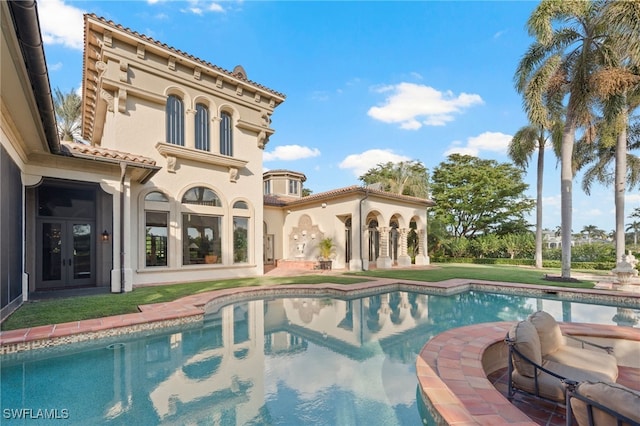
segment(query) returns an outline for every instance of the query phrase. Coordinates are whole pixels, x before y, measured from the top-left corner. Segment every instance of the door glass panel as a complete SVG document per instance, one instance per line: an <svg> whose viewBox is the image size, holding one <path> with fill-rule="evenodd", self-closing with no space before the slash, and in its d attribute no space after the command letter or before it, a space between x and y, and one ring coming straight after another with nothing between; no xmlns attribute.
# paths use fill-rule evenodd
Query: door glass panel
<svg viewBox="0 0 640 426"><path fill-rule="evenodd" d="M91 278L91 224L73 224L72 228L73 244L73 279L80 279Z"/></svg>
<svg viewBox="0 0 640 426"><path fill-rule="evenodd" d="M62 270L61 266L62 258L62 223L43 223L42 252L42 281L62 280Z"/></svg>

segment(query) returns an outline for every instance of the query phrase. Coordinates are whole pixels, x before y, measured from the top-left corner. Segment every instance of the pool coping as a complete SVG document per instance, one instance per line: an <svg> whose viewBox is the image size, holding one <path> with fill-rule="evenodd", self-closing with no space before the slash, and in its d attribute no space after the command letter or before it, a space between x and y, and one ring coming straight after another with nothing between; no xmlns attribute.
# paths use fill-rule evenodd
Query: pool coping
<svg viewBox="0 0 640 426"><path fill-rule="evenodd" d="M416 371L423 400L429 411L438 424L462 426L473 425L496 425L511 424L533 426L537 424L507 399L488 379L483 361L485 352L494 345L503 344L506 334L515 322L480 323L448 330L436 336L424 345L416 361ZM640 341L640 330L635 328L596 324L576 323L559 323L563 333L585 337L602 337ZM508 356L505 349L503 356Z"/></svg>
<svg viewBox="0 0 640 426"><path fill-rule="evenodd" d="M454 279L438 282L415 281L392 278L370 278L369 281L353 284L337 284L331 283L307 285L286 285L231 288L200 293L188 296L169 302L139 305L140 312L86 320L5 331L0 332L0 355L13 354L26 351L94 340L103 338L203 321L205 313L236 300L279 296L352 297L364 296L380 291L425 291L435 294L449 295L469 290L496 292L534 297L554 295L567 300L621 304L636 309L640 308L640 294L603 289L584 289L465 279Z"/></svg>

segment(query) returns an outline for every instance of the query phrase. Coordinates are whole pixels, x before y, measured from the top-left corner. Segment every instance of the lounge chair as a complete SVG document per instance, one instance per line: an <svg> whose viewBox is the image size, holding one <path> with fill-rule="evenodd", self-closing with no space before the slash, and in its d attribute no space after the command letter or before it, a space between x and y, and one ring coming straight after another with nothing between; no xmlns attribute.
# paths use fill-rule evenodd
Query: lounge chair
<svg viewBox="0 0 640 426"><path fill-rule="evenodd" d="M572 426L574 417L579 426L618 425L640 426L640 392L616 383L592 382L579 382L567 381L566 406L567 411L566 420L566 426Z"/></svg>
<svg viewBox="0 0 640 426"><path fill-rule="evenodd" d="M580 340L580 347L568 345L566 340L572 337L563 335L555 319L546 312L540 311L529 316L528 320L520 321L511 328L505 339L509 347L508 378L508 397L511 401L516 391L521 391L558 402L565 402L566 388L563 382L570 379L576 382L587 381L615 382L618 375L618 369L615 357L610 354L611 349ZM603 351L597 352L586 347L594 347Z"/></svg>

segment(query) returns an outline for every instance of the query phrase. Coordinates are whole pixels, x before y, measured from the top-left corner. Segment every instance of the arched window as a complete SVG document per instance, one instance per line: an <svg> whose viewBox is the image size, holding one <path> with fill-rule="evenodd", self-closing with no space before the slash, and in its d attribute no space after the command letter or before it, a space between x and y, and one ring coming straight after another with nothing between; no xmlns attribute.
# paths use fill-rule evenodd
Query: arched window
<svg viewBox="0 0 640 426"><path fill-rule="evenodd" d="M232 118L230 114L226 112L221 113L220 132L220 155L233 156L233 139L232 122Z"/></svg>
<svg viewBox="0 0 640 426"><path fill-rule="evenodd" d="M248 206L246 202L242 201L238 201L234 203L233 208L236 209L248 209Z"/></svg>
<svg viewBox="0 0 640 426"><path fill-rule="evenodd" d="M195 124L195 148L200 150L209 151L209 112L207 106L203 104L199 103L196 105Z"/></svg>
<svg viewBox="0 0 640 426"><path fill-rule="evenodd" d="M168 266L169 242L169 201L165 194L158 191L154 191L145 196L145 244L144 248L145 252L145 267L151 267Z"/></svg>
<svg viewBox="0 0 640 426"><path fill-rule="evenodd" d="M184 108L182 99L174 95L169 95L167 99L166 110L166 139L167 143L184 146Z"/></svg>
<svg viewBox="0 0 640 426"><path fill-rule="evenodd" d="M182 233L183 255L183 265L200 264L216 264L222 262L222 215L220 198L213 190L203 187L195 187L188 190L182 198Z"/></svg>
<svg viewBox="0 0 640 426"><path fill-rule="evenodd" d="M220 199L216 193L210 189L203 187L194 187L187 191L184 195L182 199L182 204L190 204L221 207Z"/></svg>

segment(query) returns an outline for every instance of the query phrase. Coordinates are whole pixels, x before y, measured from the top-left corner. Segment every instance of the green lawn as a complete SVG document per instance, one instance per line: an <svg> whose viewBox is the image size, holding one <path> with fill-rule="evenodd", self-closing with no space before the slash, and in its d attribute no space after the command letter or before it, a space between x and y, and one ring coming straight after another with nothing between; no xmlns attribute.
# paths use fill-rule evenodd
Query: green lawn
<svg viewBox="0 0 640 426"><path fill-rule="evenodd" d="M434 282L457 278L512 282L529 284L589 288L593 287L593 282L567 283L560 283L543 280L544 274L559 275L558 270L539 270L509 266L485 265L441 264L432 269L392 270L380 270L352 273L341 275L309 275L294 277L261 277L168 285L137 288L132 292L121 294L107 294L35 301L25 303L6 320L2 323L2 330L8 330L96 318L114 315L138 312L138 305L171 301L185 296L202 292L233 287L243 287L265 285L310 284L327 283L348 284L366 281L367 276Z"/></svg>
<svg viewBox="0 0 640 426"><path fill-rule="evenodd" d="M1 330L8 330L96 318L108 316L138 312L139 305L171 301L189 295L209 291L234 287L245 287L265 285L306 284L328 283L347 284L363 282L364 278L341 276L306 275L308 276L268 278L261 277L177 284L137 288L132 292L120 294L116 293L66 298L31 301L24 304L2 323Z"/></svg>
<svg viewBox="0 0 640 426"><path fill-rule="evenodd" d="M556 282L543 279L545 275L560 276L560 271L556 269L539 269L501 265L446 264L437 264L434 269L378 270L351 273L347 275L379 277L431 282L435 282L458 278L497 281L541 285L546 285L579 288L591 288L595 285L592 281L570 282ZM583 271L592 274L603 274L603 271Z"/></svg>

